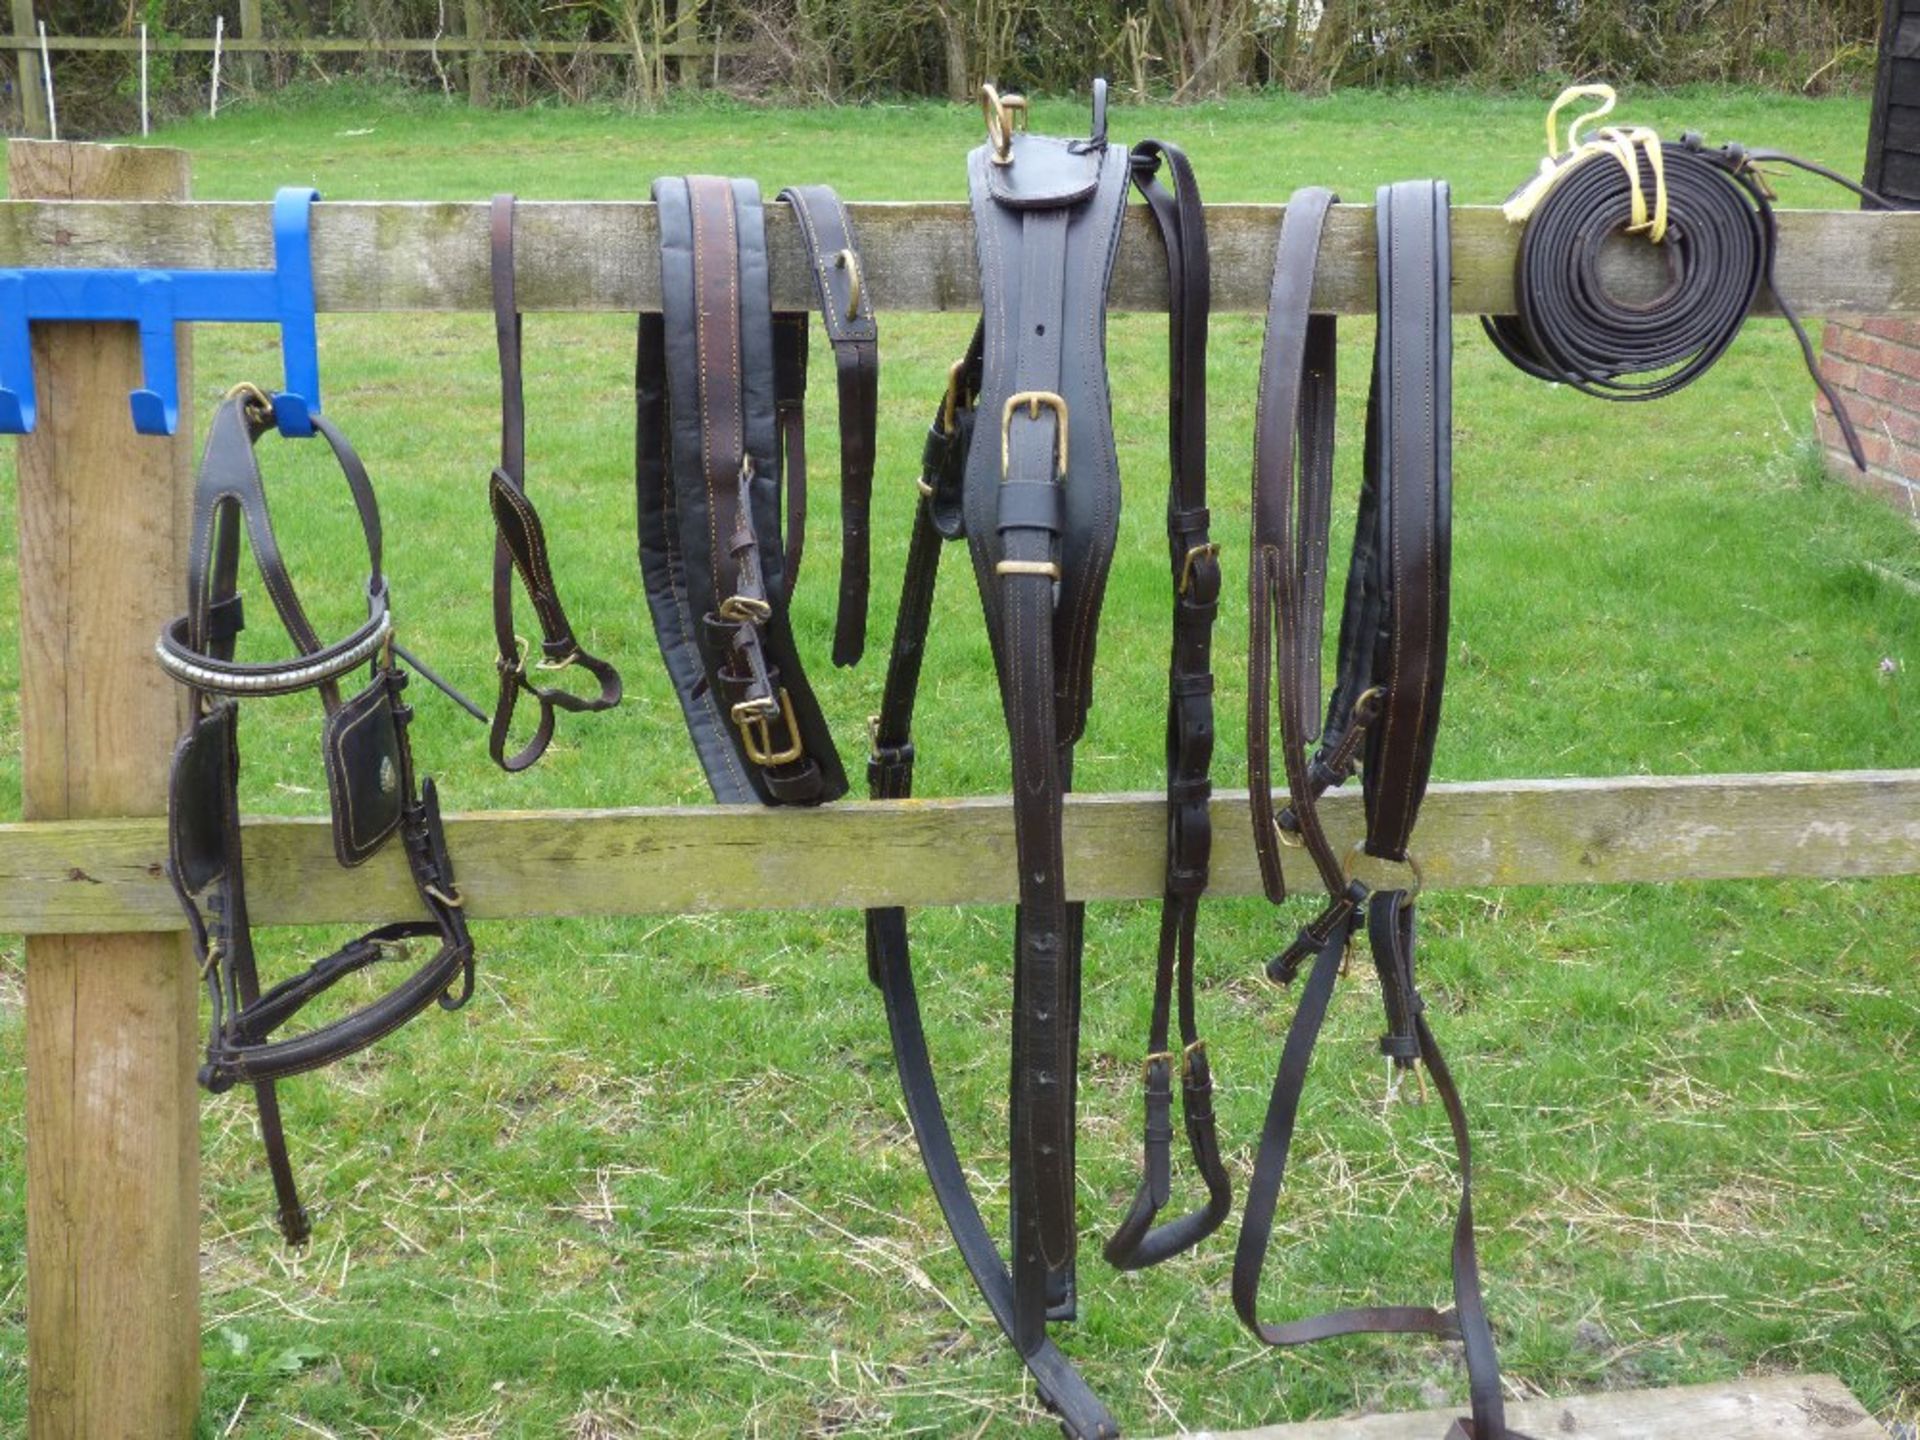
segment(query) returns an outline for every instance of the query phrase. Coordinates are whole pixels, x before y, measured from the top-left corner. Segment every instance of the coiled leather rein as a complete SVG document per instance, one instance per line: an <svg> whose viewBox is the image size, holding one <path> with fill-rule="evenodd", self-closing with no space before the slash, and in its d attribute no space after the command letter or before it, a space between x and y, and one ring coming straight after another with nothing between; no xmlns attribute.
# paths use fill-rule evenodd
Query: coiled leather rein
<svg viewBox="0 0 1920 1440"><path fill-rule="evenodd" d="M1658 142L1662 174L1656 175L1648 148L1633 149L1642 195L1664 187L1665 232L1657 244L1668 262L1669 284L1646 302L1614 296L1603 283L1599 257L1614 235L1636 229L1635 187L1623 165L1598 155L1575 164L1540 197L1521 236L1515 274L1517 314L1481 318L1486 335L1509 361L1529 375L1613 401L1647 401L1668 397L1699 378L1728 351L1766 284L1793 331L1810 374L1832 408L1857 467L1866 470L1866 458L1844 404L1820 373L1810 336L1774 279L1779 226L1769 190L1755 165L1778 162L1819 175L1884 208L1886 201L1824 166L1779 152L1729 144L1711 148L1690 132L1676 142Z"/></svg>

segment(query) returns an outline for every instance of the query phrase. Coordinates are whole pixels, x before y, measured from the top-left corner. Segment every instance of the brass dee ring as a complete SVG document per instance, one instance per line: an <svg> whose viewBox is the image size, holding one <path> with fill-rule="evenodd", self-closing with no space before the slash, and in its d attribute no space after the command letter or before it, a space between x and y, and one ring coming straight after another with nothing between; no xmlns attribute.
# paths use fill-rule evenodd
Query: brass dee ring
<svg viewBox="0 0 1920 1440"><path fill-rule="evenodd" d="M232 386L223 397L223 401L237 399L241 400L244 409L263 425L272 421L274 417L274 409L271 397L259 386L251 382L243 381Z"/></svg>
<svg viewBox="0 0 1920 1440"><path fill-rule="evenodd" d="M1403 906L1411 904L1420 894L1424 887L1423 869L1410 851L1404 863L1411 874L1413 883L1405 892ZM1355 841L1347 853L1342 868L1343 880L1349 884L1353 881L1358 866L1362 858L1380 859L1366 856L1364 849L1365 841ZM1370 890L1382 888L1378 886L1369 886Z"/></svg>
<svg viewBox="0 0 1920 1440"><path fill-rule="evenodd" d="M835 255L835 266L847 272L849 280L849 291L845 319L849 324L859 318L862 294L862 278L857 255L852 248L843 248Z"/></svg>
<svg viewBox="0 0 1920 1440"><path fill-rule="evenodd" d="M994 149L991 158L994 164L1007 165L1012 163L1012 138L1016 128L1025 130L1027 118L1027 101L1023 96L1012 94L1002 97L993 85L984 83L981 89L981 103L989 141Z"/></svg>

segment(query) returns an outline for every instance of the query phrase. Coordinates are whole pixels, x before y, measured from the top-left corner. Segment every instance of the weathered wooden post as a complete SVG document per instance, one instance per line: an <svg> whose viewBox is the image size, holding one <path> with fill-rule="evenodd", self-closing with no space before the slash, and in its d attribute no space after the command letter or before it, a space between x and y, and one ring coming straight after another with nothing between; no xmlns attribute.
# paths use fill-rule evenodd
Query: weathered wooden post
<svg viewBox="0 0 1920 1440"><path fill-rule="evenodd" d="M265 39L261 0L239 0L239 24L243 45L257 45ZM235 71L250 98L258 93L263 61L262 52L243 48L235 56Z"/></svg>
<svg viewBox="0 0 1920 1440"><path fill-rule="evenodd" d="M475 47L468 52L468 80L470 104L476 108L485 108L490 102L490 56L481 46L488 37L488 27L484 0L464 0L463 8L466 36Z"/></svg>
<svg viewBox="0 0 1920 1440"><path fill-rule="evenodd" d="M12 23L15 37L16 83L19 99L23 132L29 136L44 137L50 133L40 56L38 50L33 0L11 0Z"/></svg>
<svg viewBox="0 0 1920 1440"><path fill-rule="evenodd" d="M30 936L26 943L29 1433L33 1440L126 1436L171 1440L191 1434L199 1401L197 991L193 966L177 934ZM163 814L169 753L181 719L182 698L151 657L157 628L180 607L192 463L189 356L181 354L181 420L176 438L141 437L133 429L126 395L142 382L137 330L129 324L41 325L32 336L39 426L17 446L24 816L27 820ZM189 190L189 159L182 150L23 141L8 146L9 189L16 199L185 199Z"/></svg>

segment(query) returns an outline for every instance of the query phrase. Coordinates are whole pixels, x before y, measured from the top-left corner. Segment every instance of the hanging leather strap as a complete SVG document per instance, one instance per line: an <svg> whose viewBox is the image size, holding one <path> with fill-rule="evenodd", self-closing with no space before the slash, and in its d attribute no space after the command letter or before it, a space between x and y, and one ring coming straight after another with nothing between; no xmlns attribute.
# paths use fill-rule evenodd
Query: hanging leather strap
<svg viewBox="0 0 1920 1440"><path fill-rule="evenodd" d="M512 774L527 769L541 758L553 737L557 710L592 714L613 708L622 698L622 682L614 666L588 652L578 641L557 593L541 520L525 490L525 413L522 368L522 319L517 306L514 267L514 196L495 195L490 208L491 285L502 394L501 460L488 479L489 502L496 529L492 590L499 690L490 730L489 752L495 763ZM516 635L512 588L516 572L527 593L541 629L541 655L532 665L533 673L558 672L576 665L598 681L598 694L579 695L562 686L538 684L530 673L525 642ZM518 697L524 690L540 708L537 729L521 750L508 755L509 734Z"/></svg>
<svg viewBox="0 0 1920 1440"><path fill-rule="evenodd" d="M1211 642L1221 582L1217 545L1210 541L1206 478L1206 342L1210 300L1208 252L1201 197L1185 154L1170 144L1148 139L1132 149L1131 180L1146 200L1164 249L1169 279L1169 488L1167 518L1173 606L1166 733L1168 845L1152 1013L1142 1070L1145 1108L1143 1174L1130 1209L1103 1249L1106 1259L1119 1269L1142 1269L1190 1249L1223 1224L1231 1208L1231 1183L1221 1158L1212 1103L1213 1083L1207 1049L1198 1032L1194 990L1195 933L1200 897L1207 885L1210 859L1210 765L1214 732ZM1208 1192L1203 1206L1158 1225L1154 1221L1171 1198L1172 1085L1179 1074L1182 1115L1189 1151ZM1170 1027L1176 1005L1181 1047L1173 1049Z"/></svg>
<svg viewBox="0 0 1920 1440"><path fill-rule="evenodd" d="M1379 315L1360 506L1342 616L1337 679L1323 724L1317 724L1336 392L1334 320L1311 312L1314 279L1332 193L1318 188L1295 192L1286 209L1276 256L1258 398L1250 596L1248 747L1256 843L1266 893L1277 902L1287 894L1281 854L1288 845L1305 849L1327 893L1326 906L1268 966L1270 977L1287 984L1312 963L1281 1054L1247 1196L1231 1284L1236 1311L1263 1343L1280 1347L1362 1332L1420 1333L1462 1340L1468 1365L1472 1420L1455 1422L1454 1433L1485 1440L1507 1437L1492 1333L1482 1305L1472 1226L1471 1160L1464 1108L1424 1015L1414 973L1415 887L1372 888L1335 852L1316 807L1323 791L1361 770L1366 800L1366 855L1411 865L1408 844L1427 783L1444 682L1448 624L1451 482L1450 222L1445 184L1417 182L1383 188L1377 197ZM1382 986L1387 1028L1380 1045L1395 1080L1424 1064L1446 1110L1459 1162L1461 1190L1452 1243L1454 1306L1365 1306L1275 1324L1259 1318L1260 1281L1312 1053L1351 942L1366 937ZM1271 713L1277 697L1289 806L1277 817L1272 809Z"/></svg>
<svg viewBox="0 0 1920 1440"><path fill-rule="evenodd" d="M841 520L842 548L833 663L841 668L857 664L864 652L870 584L870 510L876 448L878 385L878 328L864 280L856 237L849 217L836 192L824 185L785 188L778 197L789 204L798 227L818 298L820 316L835 358L841 473ZM792 417L780 427L786 450L785 470L788 498L788 595L792 593L800 562L804 521L805 460L798 401L805 389L805 320L799 319L798 385L787 387L794 397L782 408Z"/></svg>

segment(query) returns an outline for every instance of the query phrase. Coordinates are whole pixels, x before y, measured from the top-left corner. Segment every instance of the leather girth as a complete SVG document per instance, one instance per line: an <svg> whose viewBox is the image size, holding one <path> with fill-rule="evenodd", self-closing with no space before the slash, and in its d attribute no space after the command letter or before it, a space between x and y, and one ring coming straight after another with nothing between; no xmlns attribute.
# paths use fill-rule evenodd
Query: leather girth
<svg viewBox="0 0 1920 1440"><path fill-rule="evenodd" d="M431 780L417 782L408 732L413 710L402 699L409 675L396 663L376 501L363 466L345 437L321 414L311 417L341 466L369 544L368 621L341 642L322 644L295 595L271 523L253 444L273 423L264 394L246 386L228 397L215 413L196 481L187 613L163 630L156 652L164 669L189 688L189 719L174 756L169 789L169 876L184 910L211 1004L210 1035L200 1082L212 1092L253 1084L283 1232L290 1245L304 1242L311 1228L293 1180L274 1082L331 1063L380 1039L436 1001L449 1010L463 1006L474 990L473 950ZM382 925L262 993L246 903L239 809L238 701L251 696L318 690L325 715L322 739L336 857L342 866L357 866L398 838L427 919ZM435 951L395 988L360 1009L294 1036L272 1038L297 1012L344 977L401 954L413 939L431 942ZM237 584L242 526L270 598L298 653L283 662L239 663L232 658L244 618ZM343 700L340 684L364 665L371 676L364 690Z"/></svg>
<svg viewBox="0 0 1920 1440"><path fill-rule="evenodd" d="M1271 978L1289 985L1303 965L1312 964L1283 1048L1247 1196L1231 1284L1236 1311L1263 1343L1279 1347L1361 1332L1425 1333L1464 1342L1473 1417L1450 1432L1490 1440L1507 1436L1493 1339L1482 1300L1472 1222L1471 1158L1464 1106L1426 1018L1413 973L1417 881L1374 886L1355 876L1359 853L1411 867L1408 845L1427 783L1441 703L1447 646L1451 495L1450 197L1440 181L1384 186L1378 194L1379 320L1367 418L1364 477L1340 631L1338 673L1324 724L1318 724L1336 399L1334 319L1311 311L1312 290L1331 193L1319 188L1296 191L1286 207L1275 263L1258 397L1250 591L1248 750L1256 848L1266 893L1276 904L1286 897L1282 847L1304 848L1326 892L1326 905L1267 969ZM1383 988L1387 1025L1381 1044L1395 1086L1423 1063L1443 1103L1458 1157L1461 1189L1452 1243L1453 1307L1369 1306L1275 1324L1258 1318L1259 1285L1310 1058L1349 944L1365 935ZM1319 796L1360 769L1363 780L1367 836L1352 856L1337 856L1316 808ZM1278 700L1288 807L1276 817L1273 805L1271 706Z"/></svg>
<svg viewBox="0 0 1920 1440"><path fill-rule="evenodd" d="M500 462L488 479L489 502L496 529L492 586L499 692L489 734L489 754L509 774L525 770L542 758L554 734L557 711L596 713L612 709L622 698L621 677L612 665L588 652L579 642L556 590L542 522L525 489L525 408L522 372L522 319L517 304L514 271L514 196L496 195L490 207L491 284L502 391ZM598 694L578 694L562 686L538 684L530 675L525 643L515 631L512 586L517 572L541 628L541 657L532 665L535 672L558 672L577 665L599 684ZM509 732L518 697L523 690L537 702L540 717L534 734L518 752L508 754Z"/></svg>
<svg viewBox="0 0 1920 1440"><path fill-rule="evenodd" d="M652 187L661 233L662 313L640 317L636 377L640 560L656 634L703 769L718 801L814 805L843 795L848 785L831 736L800 662L788 611L803 535L805 450L801 422L805 384L806 316L771 312L764 219L758 187L753 181L697 176L660 178ZM867 584L867 517L877 406L877 336L870 302L862 292L857 247L844 210L824 186L784 192L796 215L838 365L845 540L835 660L851 664L863 647ZM784 548L781 509L783 487L788 509Z"/></svg>
<svg viewBox="0 0 1920 1440"><path fill-rule="evenodd" d="M975 1283L1070 1437L1117 1437L1118 1425L1048 1335L1047 1322L1074 1316L1074 1082L1077 1066L1082 906L1066 902L1060 867L1062 806L1090 695L1095 628L1117 529L1119 490L1104 366L1105 296L1130 175L1144 193L1165 246L1172 290L1169 539L1174 563L1175 629L1169 700L1169 861L1148 1075L1146 1174L1133 1207L1107 1246L1116 1266L1147 1266L1195 1243L1224 1220L1231 1194L1213 1133L1209 1081L1192 1014L1192 916L1208 870L1206 805L1212 730L1209 641L1219 585L1218 555L1206 534L1204 362L1208 297L1204 224L1190 170L1177 149L1147 141L1134 159L1104 138L1104 86L1096 86L1094 136L1073 142L1023 134L1010 136L1010 164L996 164L991 145L969 157L983 287L983 320L927 431L916 514L882 707L873 720L868 779L874 799L909 796L915 757L911 726L942 544L965 537L974 561L1012 744L1020 903L1016 918L1010 1155L1011 1263L987 1231L948 1126L922 1028L904 909L867 912L869 975L883 995L906 1106L935 1195ZM1153 1221L1169 1197L1168 1112L1170 1014L1178 986L1188 1137L1209 1194L1204 1207L1159 1227Z"/></svg>

